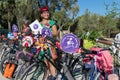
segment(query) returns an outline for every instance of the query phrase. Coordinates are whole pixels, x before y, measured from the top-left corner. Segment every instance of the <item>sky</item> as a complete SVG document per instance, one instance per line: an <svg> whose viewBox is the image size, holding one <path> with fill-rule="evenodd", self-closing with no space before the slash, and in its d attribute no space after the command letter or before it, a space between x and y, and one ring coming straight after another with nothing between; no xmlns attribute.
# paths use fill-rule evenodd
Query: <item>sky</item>
<svg viewBox="0 0 120 80"><path fill-rule="evenodd" d="M78 15L79 16L84 14L87 8L90 12L91 13L96 13L100 15L105 15L106 12L105 8L105 4L112 4L114 1L120 3L120 0L78 0L79 10L80 8Z"/></svg>

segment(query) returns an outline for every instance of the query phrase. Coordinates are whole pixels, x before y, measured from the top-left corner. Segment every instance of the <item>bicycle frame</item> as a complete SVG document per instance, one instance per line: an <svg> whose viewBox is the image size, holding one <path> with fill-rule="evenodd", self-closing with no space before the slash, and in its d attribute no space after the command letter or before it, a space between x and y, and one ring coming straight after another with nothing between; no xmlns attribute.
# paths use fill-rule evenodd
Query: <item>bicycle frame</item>
<svg viewBox="0 0 120 80"><path fill-rule="evenodd" d="M57 70L58 71L59 71L61 75L66 75L66 76L68 79L69 80L74 80L74 77L73 79L72 75L68 69L68 68L65 61L63 61L63 64L61 61L62 68L61 68L52 62L50 58L48 56L46 52L44 56L45 57ZM68 74L70 75L68 77L67 73Z"/></svg>

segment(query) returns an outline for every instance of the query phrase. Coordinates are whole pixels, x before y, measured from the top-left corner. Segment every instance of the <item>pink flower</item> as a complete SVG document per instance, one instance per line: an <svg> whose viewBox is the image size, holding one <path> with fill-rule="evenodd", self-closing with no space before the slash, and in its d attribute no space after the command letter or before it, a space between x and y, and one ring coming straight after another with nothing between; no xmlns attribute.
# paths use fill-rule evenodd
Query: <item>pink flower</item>
<svg viewBox="0 0 120 80"><path fill-rule="evenodd" d="M48 27L50 27L50 24L48 23L44 24Z"/></svg>

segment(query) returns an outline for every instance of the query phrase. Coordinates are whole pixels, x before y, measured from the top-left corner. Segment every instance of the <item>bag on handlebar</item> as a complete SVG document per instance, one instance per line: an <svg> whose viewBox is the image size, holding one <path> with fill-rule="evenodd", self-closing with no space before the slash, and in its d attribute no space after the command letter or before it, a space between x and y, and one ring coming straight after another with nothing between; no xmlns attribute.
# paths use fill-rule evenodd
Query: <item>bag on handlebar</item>
<svg viewBox="0 0 120 80"><path fill-rule="evenodd" d="M12 77L17 66L16 64L12 63L7 63L5 67L5 69L3 73L3 76L7 78L12 78Z"/></svg>
<svg viewBox="0 0 120 80"><path fill-rule="evenodd" d="M83 71L81 72L85 73L83 72L88 72L86 73L90 76L94 76L96 75L92 75L97 71L103 72L101 73L104 75L103 73L108 74L114 73L113 72L113 59L109 51L107 50L105 50L101 48L96 47L92 47L90 50L92 51L90 52L94 52L95 50L96 54L95 53L91 54L93 53L84 54L86 55L84 56L82 62L83 60Z"/></svg>
<svg viewBox="0 0 120 80"><path fill-rule="evenodd" d="M101 49L103 48L94 47L90 49L90 50L94 51L98 51L98 53L96 59L96 65L98 69L104 71L105 73L109 73L109 74L113 72L113 58L109 51L107 50Z"/></svg>
<svg viewBox="0 0 120 80"><path fill-rule="evenodd" d="M95 54L85 54L85 55L82 60L83 62L83 72L82 70L83 73L86 72L90 75L88 76L92 75L93 71L94 72L95 67L94 62L94 58Z"/></svg>

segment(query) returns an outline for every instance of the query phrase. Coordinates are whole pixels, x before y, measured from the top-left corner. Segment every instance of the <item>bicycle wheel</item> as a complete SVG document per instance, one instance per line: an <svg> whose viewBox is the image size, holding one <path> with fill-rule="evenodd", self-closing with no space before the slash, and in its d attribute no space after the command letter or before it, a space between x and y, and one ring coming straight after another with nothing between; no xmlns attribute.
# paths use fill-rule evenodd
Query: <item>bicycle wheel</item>
<svg viewBox="0 0 120 80"><path fill-rule="evenodd" d="M83 74L82 75L82 76L80 80L90 80L90 78L87 73Z"/></svg>
<svg viewBox="0 0 120 80"><path fill-rule="evenodd" d="M41 80L44 80L46 72L45 69L46 71L45 67L46 68L43 63L43 62L38 63L40 64L35 63L31 64L23 73L20 77L20 80L38 80L36 79L41 78Z"/></svg>
<svg viewBox="0 0 120 80"><path fill-rule="evenodd" d="M10 51L4 51L4 52L1 56L1 62L3 58L4 60L4 56L5 58L9 53L10 55Z"/></svg>
<svg viewBox="0 0 120 80"><path fill-rule="evenodd" d="M83 64L82 66L82 60L81 56L76 57L78 58L73 58L73 60L71 60L70 69L72 74L76 80L79 79L81 79L83 75L82 74L82 70L83 66L82 68Z"/></svg>
<svg viewBox="0 0 120 80"><path fill-rule="evenodd" d="M5 51L6 51L6 48L4 47L1 48L0 60L1 62L2 56L3 56Z"/></svg>
<svg viewBox="0 0 120 80"><path fill-rule="evenodd" d="M22 63L19 67L18 65L18 70L15 76L14 80L19 80L21 75L22 73L23 75L24 70L29 66L29 62L26 62Z"/></svg>
<svg viewBox="0 0 120 80"><path fill-rule="evenodd" d="M89 76L88 72L90 72L88 70L84 70L83 64L82 61L82 56L81 55L77 57L78 58L73 59L73 61L71 65L71 72L75 79L76 80L92 80L93 77L95 79L93 80L98 80L99 76L98 74L97 76L97 72L95 76L94 74L94 77Z"/></svg>
<svg viewBox="0 0 120 80"><path fill-rule="evenodd" d="M85 71L82 75L81 80L104 80L100 78L101 73L100 72L96 72L94 73L93 71L92 75L88 73L90 72L89 71ZM107 80L106 78L105 80Z"/></svg>

